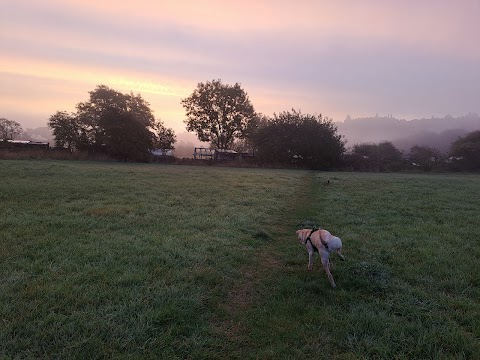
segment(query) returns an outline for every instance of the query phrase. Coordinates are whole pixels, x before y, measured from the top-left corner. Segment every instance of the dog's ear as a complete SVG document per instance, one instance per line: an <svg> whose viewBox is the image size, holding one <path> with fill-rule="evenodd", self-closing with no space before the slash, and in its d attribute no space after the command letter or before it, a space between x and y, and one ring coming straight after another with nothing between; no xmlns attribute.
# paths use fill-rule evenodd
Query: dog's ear
<svg viewBox="0 0 480 360"><path fill-rule="evenodd" d="M305 235L305 233L303 229L302 230L298 230L297 229L296 234L300 243L303 243Z"/></svg>

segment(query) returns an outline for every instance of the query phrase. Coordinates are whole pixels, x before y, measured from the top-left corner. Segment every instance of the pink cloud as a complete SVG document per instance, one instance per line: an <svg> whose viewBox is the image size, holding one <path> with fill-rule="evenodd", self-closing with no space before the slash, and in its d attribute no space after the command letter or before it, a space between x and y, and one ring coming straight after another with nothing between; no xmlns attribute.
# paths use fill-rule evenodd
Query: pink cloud
<svg viewBox="0 0 480 360"><path fill-rule="evenodd" d="M382 1L378 0L329 2L312 0L287 1L283 0L245 1L208 0L204 1L135 1L47 0L40 2L17 0L0 14L0 23L10 31L0 31L0 91L3 116L18 114L18 108L38 109L43 126L46 114L87 99L89 91L99 84L106 84L118 90L139 92L151 103L156 115L177 130L184 129L183 121L184 113L179 100L192 92L198 82L219 78L229 83L240 82L249 94L257 110L267 114L296 108L306 112L320 112L341 121L348 113L396 112L398 108L412 114L445 111L480 111L471 94L478 93L480 50L476 39L480 26L476 18L480 10L478 1Z"/></svg>

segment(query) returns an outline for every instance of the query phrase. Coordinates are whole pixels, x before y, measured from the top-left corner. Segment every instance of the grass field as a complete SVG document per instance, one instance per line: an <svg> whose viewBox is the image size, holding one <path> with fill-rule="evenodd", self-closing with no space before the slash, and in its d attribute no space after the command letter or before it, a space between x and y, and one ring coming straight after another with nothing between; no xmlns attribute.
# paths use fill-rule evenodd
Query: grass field
<svg viewBox="0 0 480 360"><path fill-rule="evenodd" d="M4 160L0 162L0 358L57 358L80 359L115 358L212 359L374 359L480 359L480 200L480 175L328 173L304 171L81 162ZM315 221L343 239L346 262L334 261L333 272L338 287L332 290L316 256L313 273L307 271L307 253L293 236L299 221ZM323 184L328 177L332 184Z"/></svg>

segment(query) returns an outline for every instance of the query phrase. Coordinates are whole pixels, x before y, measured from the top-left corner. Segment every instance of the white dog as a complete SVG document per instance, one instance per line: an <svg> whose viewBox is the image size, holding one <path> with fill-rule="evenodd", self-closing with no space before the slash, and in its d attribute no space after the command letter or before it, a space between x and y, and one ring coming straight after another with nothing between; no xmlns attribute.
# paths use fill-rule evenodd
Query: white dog
<svg viewBox="0 0 480 360"><path fill-rule="evenodd" d="M330 264L329 257L332 252L336 252L343 261L345 259L341 253L342 245L341 239L332 235L328 230L313 228L315 229L302 229L296 231L297 236L300 243L305 245L309 255L308 270L313 270L313 255L315 251L319 252L322 264L332 287L336 287L333 277L330 271Z"/></svg>

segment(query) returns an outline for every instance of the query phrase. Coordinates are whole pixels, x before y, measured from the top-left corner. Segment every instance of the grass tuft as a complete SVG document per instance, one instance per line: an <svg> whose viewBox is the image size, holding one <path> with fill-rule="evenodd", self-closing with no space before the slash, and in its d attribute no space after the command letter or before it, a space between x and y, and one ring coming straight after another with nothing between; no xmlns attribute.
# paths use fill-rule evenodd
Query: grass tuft
<svg viewBox="0 0 480 360"><path fill-rule="evenodd" d="M253 238L259 240L266 241L273 240L274 238L268 231L264 230L258 230L258 231L254 233Z"/></svg>

